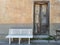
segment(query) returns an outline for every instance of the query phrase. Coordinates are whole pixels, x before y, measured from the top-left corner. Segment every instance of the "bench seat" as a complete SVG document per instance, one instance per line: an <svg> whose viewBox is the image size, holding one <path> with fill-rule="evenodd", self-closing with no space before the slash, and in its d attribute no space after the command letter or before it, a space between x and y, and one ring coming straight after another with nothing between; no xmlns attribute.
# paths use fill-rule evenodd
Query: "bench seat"
<svg viewBox="0 0 60 45"><path fill-rule="evenodd" d="M19 40L19 45L20 43L21 38L29 38L29 42L28 42L30 45L30 38L33 38L33 29L9 29L9 34L5 37L9 39L9 44L11 44L11 38L13 41L13 38L18 38Z"/></svg>
<svg viewBox="0 0 60 45"><path fill-rule="evenodd" d="M33 38L33 35L7 35L6 38Z"/></svg>

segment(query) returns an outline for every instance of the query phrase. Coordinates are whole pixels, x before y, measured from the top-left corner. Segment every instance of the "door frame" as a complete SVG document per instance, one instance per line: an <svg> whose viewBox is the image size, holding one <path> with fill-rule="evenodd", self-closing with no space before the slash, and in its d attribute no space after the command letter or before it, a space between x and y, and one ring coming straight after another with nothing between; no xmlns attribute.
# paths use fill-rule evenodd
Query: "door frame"
<svg viewBox="0 0 60 45"><path fill-rule="evenodd" d="M33 35L35 31L35 2L36 2L38 1L33 1ZM48 10L49 12L48 11L49 17L49 26L48 35L50 35L50 1L44 1L42 2L47 2L48 4ZM39 2L41 2L40 0Z"/></svg>

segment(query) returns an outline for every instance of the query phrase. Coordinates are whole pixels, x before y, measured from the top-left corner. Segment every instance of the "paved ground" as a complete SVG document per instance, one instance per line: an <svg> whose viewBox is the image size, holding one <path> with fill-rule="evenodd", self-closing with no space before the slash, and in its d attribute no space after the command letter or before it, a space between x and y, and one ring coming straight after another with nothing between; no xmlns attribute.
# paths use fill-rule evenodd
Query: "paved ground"
<svg viewBox="0 0 60 45"><path fill-rule="evenodd" d="M60 43L32 43L34 44L29 44L32 45L60 45ZM0 45L9 45L8 43L0 43ZM9 44L12 45L20 45L18 44L14 44L16 43L13 44ZM30 45L28 44L19 44L22 45Z"/></svg>
<svg viewBox="0 0 60 45"><path fill-rule="evenodd" d="M31 44L30 45L56 45L60 45L60 41L53 41L55 40L49 41L49 42L45 40L46 41L42 40L38 40L40 41L31 41ZM4 41L2 41L4 42L0 41L0 45L9 45L8 42ZM23 43L19 44L21 45L29 45L27 42L25 42ZM13 44L9 44L12 45L19 45L18 43L11 43Z"/></svg>

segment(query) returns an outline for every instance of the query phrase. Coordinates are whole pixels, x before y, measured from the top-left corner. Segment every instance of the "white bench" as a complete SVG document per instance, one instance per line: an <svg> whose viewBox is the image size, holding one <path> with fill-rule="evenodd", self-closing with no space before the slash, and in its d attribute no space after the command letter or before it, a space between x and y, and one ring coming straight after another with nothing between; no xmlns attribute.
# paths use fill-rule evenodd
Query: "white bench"
<svg viewBox="0 0 60 45"><path fill-rule="evenodd" d="M9 29L9 34L5 37L8 38L9 38L9 45L11 42L11 38L13 41L13 38L19 38L19 45L20 43L21 38L29 38L28 44L29 43L30 45L30 38L33 38L33 29Z"/></svg>

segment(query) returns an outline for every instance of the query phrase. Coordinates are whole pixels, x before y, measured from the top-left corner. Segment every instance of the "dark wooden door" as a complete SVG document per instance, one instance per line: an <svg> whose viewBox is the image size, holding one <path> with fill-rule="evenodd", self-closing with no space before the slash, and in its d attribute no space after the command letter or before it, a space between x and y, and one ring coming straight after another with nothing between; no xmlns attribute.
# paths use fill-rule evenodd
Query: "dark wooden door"
<svg viewBox="0 0 60 45"><path fill-rule="evenodd" d="M35 15L34 13L35 17L34 19L35 19L34 23L35 21L34 25L35 23L35 34L47 34L49 29L48 30L49 26L49 16L48 11L49 13L48 7L48 3L44 3L38 4L36 2L34 9Z"/></svg>

